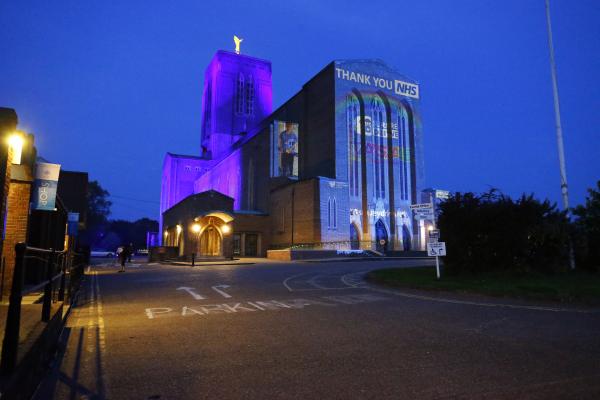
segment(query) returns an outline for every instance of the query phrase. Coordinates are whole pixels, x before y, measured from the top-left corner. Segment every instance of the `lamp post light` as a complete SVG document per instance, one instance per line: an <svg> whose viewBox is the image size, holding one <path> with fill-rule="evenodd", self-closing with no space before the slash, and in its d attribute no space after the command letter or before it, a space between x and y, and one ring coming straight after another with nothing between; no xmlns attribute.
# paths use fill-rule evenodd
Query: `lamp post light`
<svg viewBox="0 0 600 400"><path fill-rule="evenodd" d="M21 158L23 147L25 141L22 133L17 131L10 135L7 139L8 144L12 151L12 155L11 162L13 164L21 164Z"/></svg>

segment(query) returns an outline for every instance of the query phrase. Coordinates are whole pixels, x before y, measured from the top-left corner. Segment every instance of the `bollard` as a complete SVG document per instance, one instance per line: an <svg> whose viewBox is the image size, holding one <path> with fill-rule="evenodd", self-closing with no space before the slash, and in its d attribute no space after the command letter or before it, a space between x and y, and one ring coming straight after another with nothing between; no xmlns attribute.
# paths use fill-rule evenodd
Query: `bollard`
<svg viewBox="0 0 600 400"><path fill-rule="evenodd" d="M2 353L0 363L0 370L3 375L7 375L11 373L16 365L17 357L20 323L24 262L24 257L26 249L26 244L22 242L16 244L15 248L16 252L15 265L7 315L5 331L2 347Z"/></svg>
<svg viewBox="0 0 600 400"><path fill-rule="evenodd" d="M52 296L52 286L53 270L55 255L54 249L50 249L51 252L48 259L46 273L46 277L47 281L44 287L44 293L42 309L42 321L47 323L50 319L51 308Z"/></svg>
<svg viewBox="0 0 600 400"><path fill-rule="evenodd" d="M192 253L192 259L191 266L194 267L195 263L195 253Z"/></svg>

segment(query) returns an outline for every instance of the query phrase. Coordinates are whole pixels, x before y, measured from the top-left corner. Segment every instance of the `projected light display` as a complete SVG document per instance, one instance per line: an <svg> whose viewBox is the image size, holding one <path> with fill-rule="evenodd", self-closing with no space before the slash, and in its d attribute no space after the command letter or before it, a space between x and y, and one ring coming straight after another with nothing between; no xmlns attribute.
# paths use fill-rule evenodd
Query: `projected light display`
<svg viewBox="0 0 600 400"><path fill-rule="evenodd" d="M298 177L298 144L299 140L298 127L297 123L282 121L273 121L271 128L271 176L276 177L278 176L293 177Z"/></svg>
<svg viewBox="0 0 600 400"><path fill-rule="evenodd" d="M377 62L341 61L335 63L336 113L336 142L341 146L337 151L336 170L347 177L349 194L349 219L351 236L360 240L376 242L378 251L388 251L391 245L394 249L409 249L413 239L418 232L416 223L405 215L409 215L409 205L416 201L418 185L421 181L420 166L421 131L418 113L419 86L382 63ZM340 153L348 155L343 158Z"/></svg>

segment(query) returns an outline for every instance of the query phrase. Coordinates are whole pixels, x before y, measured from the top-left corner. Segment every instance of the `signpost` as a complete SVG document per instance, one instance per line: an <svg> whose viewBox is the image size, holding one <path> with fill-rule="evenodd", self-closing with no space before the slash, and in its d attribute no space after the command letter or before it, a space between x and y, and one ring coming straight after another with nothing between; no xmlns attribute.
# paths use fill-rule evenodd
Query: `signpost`
<svg viewBox="0 0 600 400"><path fill-rule="evenodd" d="M446 254L445 242L429 242L427 245L428 256L435 256L436 258L436 264L438 256L445 256Z"/></svg>
<svg viewBox="0 0 600 400"><path fill-rule="evenodd" d="M449 198L450 192L445 190L435 190L435 197L439 199L446 200Z"/></svg>
<svg viewBox="0 0 600 400"><path fill-rule="evenodd" d="M414 204L410 206L410 207L413 212L416 220L425 219L433 219L434 217L433 207L431 203L423 203L419 204Z"/></svg>

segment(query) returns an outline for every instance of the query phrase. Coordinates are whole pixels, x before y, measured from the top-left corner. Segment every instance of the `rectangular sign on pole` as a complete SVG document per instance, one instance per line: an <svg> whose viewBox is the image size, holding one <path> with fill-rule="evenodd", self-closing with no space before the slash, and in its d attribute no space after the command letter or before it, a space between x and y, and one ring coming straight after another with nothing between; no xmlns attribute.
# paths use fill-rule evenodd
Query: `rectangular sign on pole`
<svg viewBox="0 0 600 400"><path fill-rule="evenodd" d="M446 254L445 242L428 242L427 245L428 256L445 256Z"/></svg>
<svg viewBox="0 0 600 400"><path fill-rule="evenodd" d="M54 164L38 162L36 166L35 182L33 204L33 208L37 210L44 210L55 211L55 204L58 180L60 171L60 164Z"/></svg>
<svg viewBox="0 0 600 400"><path fill-rule="evenodd" d="M78 234L79 218L79 213L68 212L68 222L67 229L68 235L73 236L77 236Z"/></svg>
<svg viewBox="0 0 600 400"><path fill-rule="evenodd" d="M433 242L438 242L440 237L440 233L439 229L433 229L429 231L428 232L428 242L435 243Z"/></svg>
<svg viewBox="0 0 600 400"><path fill-rule="evenodd" d="M441 190L436 190L435 193L436 198L446 200L449 198L450 193L449 191Z"/></svg>
<svg viewBox="0 0 600 400"><path fill-rule="evenodd" d="M412 210L416 220L423 219L433 219L434 215L434 213L433 208L431 203L422 203L420 204L414 204L410 206L411 210Z"/></svg>

